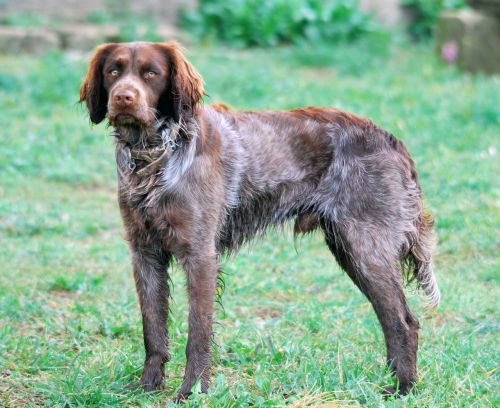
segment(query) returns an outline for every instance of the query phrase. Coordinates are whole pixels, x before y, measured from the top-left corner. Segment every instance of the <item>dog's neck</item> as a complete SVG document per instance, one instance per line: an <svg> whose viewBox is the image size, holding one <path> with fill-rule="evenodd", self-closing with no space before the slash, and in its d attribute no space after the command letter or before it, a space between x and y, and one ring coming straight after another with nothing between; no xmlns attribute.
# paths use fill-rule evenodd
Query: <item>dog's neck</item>
<svg viewBox="0 0 500 408"><path fill-rule="evenodd" d="M128 163L123 163L123 158L121 164L126 166L130 171L140 177L148 176L157 172L167 159L168 160L179 145L180 131L182 127L181 123L172 121L163 120L156 123L152 126L147 127L139 126L118 126L114 128L113 135L117 143L117 149Z"/></svg>

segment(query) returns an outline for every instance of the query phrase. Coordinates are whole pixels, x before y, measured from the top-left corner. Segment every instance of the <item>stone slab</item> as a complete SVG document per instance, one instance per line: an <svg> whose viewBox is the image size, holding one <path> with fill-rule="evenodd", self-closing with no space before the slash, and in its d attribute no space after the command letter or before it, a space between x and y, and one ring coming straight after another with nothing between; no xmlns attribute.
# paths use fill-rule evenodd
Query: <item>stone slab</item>
<svg viewBox="0 0 500 408"><path fill-rule="evenodd" d="M164 24L177 25L179 22L179 13L184 9L191 9L197 6L197 0L42 0L0 0L0 18L12 14L34 13L55 20L65 22L88 22L89 15L95 13L106 12L114 15L124 12L147 17L151 17L159 23Z"/></svg>
<svg viewBox="0 0 500 408"><path fill-rule="evenodd" d="M487 14L492 14L498 16L496 17L500 17L500 0L468 0L469 5L473 8L483 12Z"/></svg>
<svg viewBox="0 0 500 408"><path fill-rule="evenodd" d="M0 25L0 54L9 54L20 53L39 54L53 49L83 51L85 52L94 49L97 45L108 42L121 42L125 40L118 25L97 25L77 23L71 24L66 23L43 28L29 28ZM177 40L185 43L185 40L174 26L163 24L155 28L155 40L162 41ZM137 28L137 38L146 35L148 28L139 26Z"/></svg>
<svg viewBox="0 0 500 408"><path fill-rule="evenodd" d="M11 54L20 53L41 54L54 49L59 49L61 45L59 38L55 33L48 29L40 28L35 28L29 29L18 27L4 26L0 26L0 53Z"/></svg>
<svg viewBox="0 0 500 408"><path fill-rule="evenodd" d="M455 63L463 69L472 72L500 73L500 19L494 16L477 11L464 9L466 10L448 11L441 14L438 22L436 34L436 49L441 58L451 63Z"/></svg>

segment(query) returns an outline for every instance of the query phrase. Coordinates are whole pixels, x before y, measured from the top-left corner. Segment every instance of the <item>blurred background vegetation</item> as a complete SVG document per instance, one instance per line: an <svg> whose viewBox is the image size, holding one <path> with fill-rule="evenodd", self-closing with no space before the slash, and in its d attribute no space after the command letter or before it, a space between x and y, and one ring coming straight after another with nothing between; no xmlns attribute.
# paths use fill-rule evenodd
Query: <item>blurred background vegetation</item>
<svg viewBox="0 0 500 408"><path fill-rule="evenodd" d="M190 32L200 38L211 38L218 39L237 46L271 46L284 43L293 44L312 41L314 42L323 41L335 42L353 40L369 32L373 31L376 27L369 15L361 10L355 0L325 2L320 0L273 0L269 1L251 0L244 1L234 0L223 2L215 0L202 0L199 4L199 8L191 13L185 13L185 23Z"/></svg>
<svg viewBox="0 0 500 408"><path fill-rule="evenodd" d="M459 0L289 0L109 1L0 0L0 406L166 406L182 381L187 330L185 280L178 266L172 270L173 298L170 324L172 360L167 367L166 391L149 394L129 388L140 377L144 355L141 320L116 200L116 179L111 130L104 125L90 127L86 111L75 102L92 48L104 41L179 39L188 49L187 55L206 80L207 103L226 101L236 109L287 109L305 105L333 106L369 117L404 140L415 160L425 194L426 208L436 216L439 241L436 272L444 300L436 313L426 312L423 299L411 288L407 296L421 321L419 359L420 381L414 393L402 399L384 400L379 391L393 381L385 368L383 336L371 306L333 261L319 233L300 239L294 247L290 231L273 232L224 263L226 287L222 308L217 308L213 385L208 395L195 394L185 406L238 407L259 406L499 407L498 372L500 296L500 188L499 184L500 80L494 65L471 67L463 61L482 61L483 54L468 53L467 45L479 41L468 31L481 32L480 51L494 57L498 15L490 0L487 11L472 9Z"/></svg>
<svg viewBox="0 0 500 408"><path fill-rule="evenodd" d="M383 17L391 26L405 27L415 40L428 39L433 33L439 13L444 10L465 8L465 0L353 0L229 0L225 1L211 0L168 1L163 3L153 0L142 2L131 0L120 1L114 0L92 0L82 5L75 1L59 2L52 0L43 3L27 0L17 2L2 0L0 4L0 23L8 26L27 27L52 26L74 21L96 24L118 24L121 29L118 37L125 41L139 38L154 41L159 39L155 30L159 24L166 23L182 27L198 39L221 40L235 46L269 46L307 41L339 41L352 40L382 28L385 22L372 18L386 7L393 14ZM148 25L147 32L137 29Z"/></svg>
<svg viewBox="0 0 500 408"><path fill-rule="evenodd" d="M267 46L282 43L300 43L306 41L321 41L336 42L356 39L366 34L381 29L381 24L376 23L367 9L363 10L357 0L335 0L331 1L315 0L272 0L268 1L254 0L231 0L222 2L217 0L200 0L198 9L184 14L186 27L199 38L213 37L238 46L250 46L254 45ZM407 25L407 29L416 40L428 39L433 33L439 13L443 10L465 8L465 0L401 0L401 8L408 13L402 17L401 25Z"/></svg>

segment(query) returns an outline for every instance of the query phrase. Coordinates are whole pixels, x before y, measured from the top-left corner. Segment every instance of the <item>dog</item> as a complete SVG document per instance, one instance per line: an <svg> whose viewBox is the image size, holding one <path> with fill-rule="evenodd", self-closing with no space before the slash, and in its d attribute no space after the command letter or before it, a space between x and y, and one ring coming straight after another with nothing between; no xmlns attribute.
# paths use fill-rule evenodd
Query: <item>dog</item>
<svg viewBox="0 0 500 408"><path fill-rule="evenodd" d="M419 323L406 302L402 283L415 279L428 297L431 307L438 306L440 294L433 271L434 231L432 218L424 212L421 189L414 163L402 141L369 120L337 109L310 107L286 111L236 112L222 104L210 106L201 103L205 94L202 78L175 42L159 43L135 42L102 45L96 49L80 89L80 102L86 102L91 122L98 124L107 118L115 132L119 205L132 258L133 272L142 314L146 358L140 383L146 391L163 388L165 363L169 360L167 325L169 295L168 267L175 258L186 272L189 301L189 328L184 379L177 398L186 399L198 380L206 393L210 382L212 323L220 258L270 227L295 219L295 235L321 230L327 245L341 267L372 304L384 333L387 351L387 362L396 377L396 385L384 392L406 394L417 381L417 355Z"/></svg>

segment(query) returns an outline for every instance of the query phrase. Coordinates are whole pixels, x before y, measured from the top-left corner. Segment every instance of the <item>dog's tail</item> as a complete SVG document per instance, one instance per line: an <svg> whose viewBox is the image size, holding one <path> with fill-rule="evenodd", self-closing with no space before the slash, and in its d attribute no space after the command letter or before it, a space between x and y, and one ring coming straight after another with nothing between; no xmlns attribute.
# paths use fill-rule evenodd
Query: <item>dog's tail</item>
<svg viewBox="0 0 500 408"><path fill-rule="evenodd" d="M414 241L407 258L408 276L412 275L417 282L419 287L423 289L428 298L429 306L434 309L439 305L441 297L440 291L434 273L433 256L436 246L436 238L434 232L434 221L432 217L422 211L415 241Z"/></svg>
<svg viewBox="0 0 500 408"><path fill-rule="evenodd" d="M435 252L437 241L434 230L434 221L433 217L425 212L421 194L421 190L415 165L404 143L387 132L394 149L400 153L405 159L409 172L409 176L416 187L418 193L413 197L417 200L415 203L417 217L414 224L416 228L409 234L408 238L409 244L408 251L403 262L403 269L408 281L416 280L419 286L428 297L430 307L435 309L439 305L441 297L440 291L434 273L433 256Z"/></svg>

